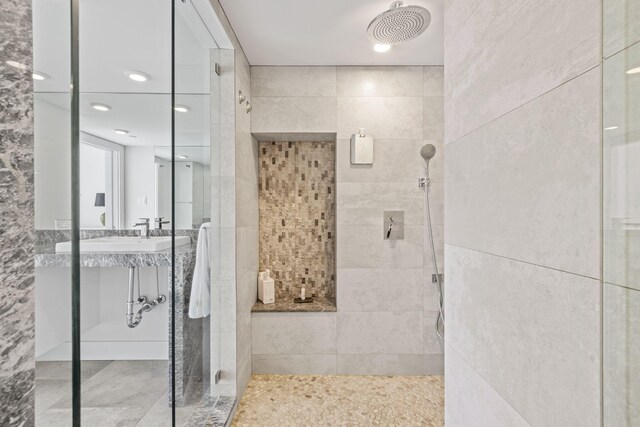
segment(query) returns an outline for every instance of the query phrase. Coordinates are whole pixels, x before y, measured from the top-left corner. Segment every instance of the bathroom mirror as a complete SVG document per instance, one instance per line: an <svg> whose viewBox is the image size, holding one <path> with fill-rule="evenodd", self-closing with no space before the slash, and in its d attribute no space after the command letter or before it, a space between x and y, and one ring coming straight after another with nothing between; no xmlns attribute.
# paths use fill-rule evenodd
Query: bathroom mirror
<svg viewBox="0 0 640 427"><path fill-rule="evenodd" d="M202 189L202 172L210 166L211 52L217 45L195 7L189 4L176 9L174 58L172 58L170 22L171 3L146 0L132 4L120 0L106 3L94 0L85 0L80 7L80 116L81 148L80 193L81 229L113 230L130 229L142 218L163 218L167 229L172 219L166 197L171 191L161 170L162 159L170 161L172 136L171 106L171 61L175 63L175 127L176 162L180 162L178 190L194 190L182 200L193 205L189 216L186 204L176 205L177 229L196 229L211 216ZM35 189L36 230L63 230L69 228L71 215L70 174L70 99L68 79L70 55L68 39L69 24L68 9L63 2L37 0L35 5L34 30L34 67L43 78L34 80L35 114ZM189 170L193 170L191 186L184 182ZM126 7L126 16L117 11Z"/></svg>
<svg viewBox="0 0 640 427"><path fill-rule="evenodd" d="M45 382L36 385L37 425L48 425L52 415L63 417L59 424L71 425L71 417L91 420L96 407L113 409L113 425L135 418L142 424L185 425L202 402L214 402L223 386L229 394L236 377L220 378L220 335L221 315L220 284L220 239L208 242L219 222L221 158L234 158L221 154L221 70L234 70L233 50L222 53L211 34L223 34L211 5L207 1L109 0L83 0L76 2L78 33L71 32L69 0L34 0L34 87L36 278L35 282L36 364ZM233 72L227 72L225 82L228 129L233 125ZM72 74L71 39L78 42L78 72ZM196 285L208 291L191 298L191 290ZM80 94L72 106L70 81ZM191 301L198 301L200 311L191 312ZM71 376L71 367L81 367L81 372ZM209 269L214 272L210 277L202 273ZM132 416L130 407L141 409ZM52 414L63 407L64 415ZM206 313L207 301L213 308Z"/></svg>
<svg viewBox="0 0 640 427"><path fill-rule="evenodd" d="M172 221L170 205L171 119L167 106L171 102L168 95L146 94L82 93L81 98L81 137L80 204L82 229L129 229L141 218L163 218L165 226ZM36 93L36 165L36 228L41 229L66 229L70 223L69 166L69 152L68 95L57 93ZM194 229L210 219L210 197L205 189L210 187L210 139L208 126L203 126L210 109L207 97L196 95L182 95L178 97L184 112L176 117L176 188L179 197L176 201L176 229Z"/></svg>

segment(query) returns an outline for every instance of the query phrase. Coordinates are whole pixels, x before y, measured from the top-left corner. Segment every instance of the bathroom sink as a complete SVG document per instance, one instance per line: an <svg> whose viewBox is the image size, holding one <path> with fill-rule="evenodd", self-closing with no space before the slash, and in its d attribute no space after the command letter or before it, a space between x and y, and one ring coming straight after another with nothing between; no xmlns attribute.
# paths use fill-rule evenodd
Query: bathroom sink
<svg viewBox="0 0 640 427"><path fill-rule="evenodd" d="M81 253L98 253L121 252L154 252L171 248L171 236L162 236L143 238L136 236L111 236L100 238L88 239L80 241L80 249ZM56 253L67 253L71 252L71 241L61 242L56 244ZM190 236L175 236L175 246L190 245Z"/></svg>

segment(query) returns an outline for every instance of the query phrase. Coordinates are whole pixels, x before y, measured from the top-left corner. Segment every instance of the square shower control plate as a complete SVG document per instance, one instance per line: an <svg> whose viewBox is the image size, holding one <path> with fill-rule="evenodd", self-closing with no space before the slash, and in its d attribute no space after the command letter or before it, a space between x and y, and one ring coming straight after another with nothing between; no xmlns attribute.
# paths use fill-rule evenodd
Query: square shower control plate
<svg viewBox="0 0 640 427"><path fill-rule="evenodd" d="M383 232L383 236L385 240L395 240L404 239L404 211L384 211L383 216L383 225L384 223Z"/></svg>

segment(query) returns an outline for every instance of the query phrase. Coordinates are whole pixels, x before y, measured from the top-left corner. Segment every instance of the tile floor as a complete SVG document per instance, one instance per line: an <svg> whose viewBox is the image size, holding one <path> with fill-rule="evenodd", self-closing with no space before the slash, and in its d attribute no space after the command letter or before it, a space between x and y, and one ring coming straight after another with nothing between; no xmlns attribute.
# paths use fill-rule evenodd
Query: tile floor
<svg viewBox="0 0 640 427"><path fill-rule="evenodd" d="M233 422L232 427L289 426L369 426L373 425L386 426L444 426L444 382L442 376L313 376L291 375L254 375L242 399Z"/></svg>
<svg viewBox="0 0 640 427"><path fill-rule="evenodd" d="M168 362L162 360L144 361L122 361L83 361L81 365L82 369L82 424L95 427L110 426L123 426L154 427L171 426L171 409L168 403ZM71 368L69 362L37 362L35 392L36 426L62 426L67 427L71 425ZM177 417L178 425L186 425L200 404L200 399L193 399L183 407L177 408Z"/></svg>

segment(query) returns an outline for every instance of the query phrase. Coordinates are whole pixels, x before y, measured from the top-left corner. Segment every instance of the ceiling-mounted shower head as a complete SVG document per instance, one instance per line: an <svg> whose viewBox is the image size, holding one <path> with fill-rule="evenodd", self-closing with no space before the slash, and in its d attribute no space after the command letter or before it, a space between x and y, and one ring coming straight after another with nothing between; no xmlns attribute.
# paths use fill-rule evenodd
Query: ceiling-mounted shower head
<svg viewBox="0 0 640 427"><path fill-rule="evenodd" d="M371 42L391 45L413 39L423 33L431 23L431 15L429 11L423 7L411 5L405 6L402 1L396 1L391 4L390 9L380 14L372 20L367 29L367 35Z"/></svg>

